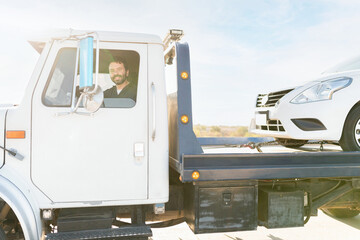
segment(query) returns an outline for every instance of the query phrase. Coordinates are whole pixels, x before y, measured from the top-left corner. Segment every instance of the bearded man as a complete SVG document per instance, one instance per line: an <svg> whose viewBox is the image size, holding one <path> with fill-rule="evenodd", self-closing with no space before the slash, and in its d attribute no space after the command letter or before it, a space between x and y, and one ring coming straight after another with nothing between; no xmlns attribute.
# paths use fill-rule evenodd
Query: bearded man
<svg viewBox="0 0 360 240"><path fill-rule="evenodd" d="M129 98L135 101L136 101L136 86L128 81L129 71L128 66L126 60L120 57L114 59L109 65L109 73L111 80L116 84L113 87L104 91L104 98Z"/></svg>

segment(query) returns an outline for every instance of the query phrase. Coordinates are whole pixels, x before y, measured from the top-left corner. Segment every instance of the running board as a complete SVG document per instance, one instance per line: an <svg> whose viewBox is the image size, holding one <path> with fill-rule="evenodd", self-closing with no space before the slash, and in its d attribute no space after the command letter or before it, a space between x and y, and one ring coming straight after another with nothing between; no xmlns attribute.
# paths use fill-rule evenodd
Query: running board
<svg viewBox="0 0 360 240"><path fill-rule="evenodd" d="M84 231L64 232L47 234L46 240L77 240L106 239L148 239L148 237L152 236L152 232L150 226L127 226L129 227L114 228L110 229L88 230Z"/></svg>

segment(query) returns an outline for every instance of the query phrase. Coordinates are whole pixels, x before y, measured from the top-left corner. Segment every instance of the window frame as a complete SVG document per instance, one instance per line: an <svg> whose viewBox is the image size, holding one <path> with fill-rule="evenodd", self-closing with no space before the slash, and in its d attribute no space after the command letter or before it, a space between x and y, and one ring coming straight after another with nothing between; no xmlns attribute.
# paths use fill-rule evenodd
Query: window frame
<svg viewBox="0 0 360 240"><path fill-rule="evenodd" d="M60 59L60 56L63 51L67 49L72 49L75 51L75 55L77 50L77 48L76 47L72 47L68 46L70 47L61 47L57 52L54 63L53 64L45 85L43 90L42 93L41 101L44 106L52 108L70 108L72 107L73 97L76 96L76 87L74 89L74 75L72 81L71 88L71 92L70 103L66 105L51 105L47 103L46 104L45 97L51 81L53 77L56 67ZM141 54L137 51L134 49L122 49L106 48L108 47L102 48L100 47L99 51L103 50L118 51L125 51L134 52L134 54L136 54L138 59L137 66L138 72L137 70L136 89L136 98L135 103L133 106L129 107L107 107L103 106L100 108L121 109L130 109L135 107L138 101L138 86L140 70ZM75 74L75 65L73 71ZM79 108L83 108L82 104ZM104 90L102 91L104 92L108 89ZM113 98L108 98L111 99L115 99ZM95 72L95 67L94 70ZM77 99L76 97L74 98Z"/></svg>
<svg viewBox="0 0 360 240"><path fill-rule="evenodd" d="M55 70L60 58L60 55L64 50L69 49L74 49L76 54L76 48L70 47L62 47L64 48L60 48L57 53L56 56L55 60L53 64L50 72L43 90L41 100L43 105L47 107L71 107L74 89L74 84L72 84L71 91L71 96L69 105L50 105L45 102L45 96L49 86ZM75 67L73 70L74 74L75 72ZM73 81L71 82L73 83ZM76 59L75 60L76 62Z"/></svg>

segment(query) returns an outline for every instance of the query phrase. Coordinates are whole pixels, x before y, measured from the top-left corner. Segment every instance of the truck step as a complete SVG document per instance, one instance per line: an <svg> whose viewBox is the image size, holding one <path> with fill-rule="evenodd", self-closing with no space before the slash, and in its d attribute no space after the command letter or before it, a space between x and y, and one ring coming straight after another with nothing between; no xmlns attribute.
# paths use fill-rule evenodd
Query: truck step
<svg viewBox="0 0 360 240"><path fill-rule="evenodd" d="M104 240L109 239L113 240L114 239L137 239L139 240L148 239L148 237L152 236L152 232L150 226L130 226L126 227L107 229L92 230L80 231L68 232L52 233L47 235L45 240L81 240L102 239Z"/></svg>
<svg viewBox="0 0 360 240"><path fill-rule="evenodd" d="M109 208L85 208L83 209L60 209L59 214L57 221L57 232L69 232L90 230L99 229L111 229L112 223L115 217L113 209Z"/></svg>

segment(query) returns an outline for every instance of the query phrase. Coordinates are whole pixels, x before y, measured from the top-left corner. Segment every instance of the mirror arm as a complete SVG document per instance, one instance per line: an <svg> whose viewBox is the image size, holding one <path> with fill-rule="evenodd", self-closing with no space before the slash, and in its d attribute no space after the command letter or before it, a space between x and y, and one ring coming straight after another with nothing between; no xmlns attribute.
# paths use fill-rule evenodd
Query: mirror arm
<svg viewBox="0 0 360 240"><path fill-rule="evenodd" d="M75 107L76 93L77 77L78 67L79 55L80 49L79 44L78 44L76 56L75 66L75 70L73 84L73 92L71 108L72 110L72 112Z"/></svg>
<svg viewBox="0 0 360 240"><path fill-rule="evenodd" d="M87 93L88 92L85 92L87 89L86 87L84 90L85 91L81 93L81 94L79 98L75 107L75 109L74 107L71 111L71 113L75 113L79 107L80 104L83 98Z"/></svg>
<svg viewBox="0 0 360 240"><path fill-rule="evenodd" d="M81 112L77 112L77 108L78 109L81 102L84 96L88 94L84 92L80 94L80 96L75 107L76 108L72 108L71 111L67 112L64 112L56 113L55 116L63 116L73 114L75 113L76 114L89 116L93 116L93 113L87 113Z"/></svg>

